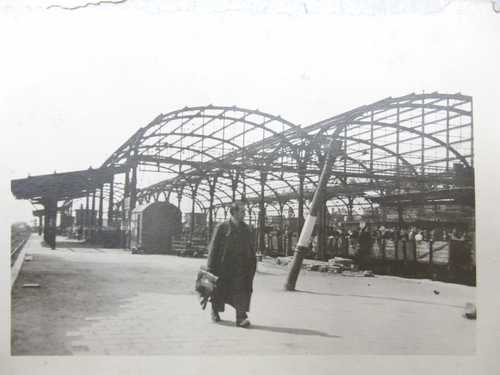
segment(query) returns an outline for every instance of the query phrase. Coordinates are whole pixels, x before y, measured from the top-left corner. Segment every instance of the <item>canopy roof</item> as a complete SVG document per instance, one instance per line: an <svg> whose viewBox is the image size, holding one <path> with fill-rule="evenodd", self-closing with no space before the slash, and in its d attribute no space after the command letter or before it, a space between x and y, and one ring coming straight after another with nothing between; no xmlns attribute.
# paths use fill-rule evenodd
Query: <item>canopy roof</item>
<svg viewBox="0 0 500 375"><path fill-rule="evenodd" d="M115 174L123 172L123 168L111 167L113 168L106 168L92 169L68 172L34 176L22 179L16 179L11 181L11 191L17 199L29 199L36 203L42 203L45 198L50 197L59 200L68 200L83 197L89 192L99 188L104 184L110 182Z"/></svg>

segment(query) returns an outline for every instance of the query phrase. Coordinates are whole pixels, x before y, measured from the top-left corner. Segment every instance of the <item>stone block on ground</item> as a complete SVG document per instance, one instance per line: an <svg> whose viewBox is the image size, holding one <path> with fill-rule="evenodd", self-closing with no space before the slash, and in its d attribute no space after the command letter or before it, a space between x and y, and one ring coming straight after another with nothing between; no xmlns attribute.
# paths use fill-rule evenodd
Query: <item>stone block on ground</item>
<svg viewBox="0 0 500 375"><path fill-rule="evenodd" d="M477 317L477 310L475 304L471 303L466 303L465 308L465 314L464 314L467 319L471 319L475 320Z"/></svg>

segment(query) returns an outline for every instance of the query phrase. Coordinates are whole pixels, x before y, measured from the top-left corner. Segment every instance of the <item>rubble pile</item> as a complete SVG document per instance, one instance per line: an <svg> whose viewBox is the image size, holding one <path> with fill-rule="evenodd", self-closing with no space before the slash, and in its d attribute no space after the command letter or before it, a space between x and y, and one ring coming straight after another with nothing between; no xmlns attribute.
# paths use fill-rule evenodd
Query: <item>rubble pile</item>
<svg viewBox="0 0 500 375"><path fill-rule="evenodd" d="M302 268L309 271L336 273L345 275L346 276L356 276L373 277L374 275L371 270L359 271L358 265L354 263L353 259L338 257L334 257L327 262L308 259L303 260ZM275 264L282 266L289 266L293 260L292 256L288 257L279 257L275 258Z"/></svg>

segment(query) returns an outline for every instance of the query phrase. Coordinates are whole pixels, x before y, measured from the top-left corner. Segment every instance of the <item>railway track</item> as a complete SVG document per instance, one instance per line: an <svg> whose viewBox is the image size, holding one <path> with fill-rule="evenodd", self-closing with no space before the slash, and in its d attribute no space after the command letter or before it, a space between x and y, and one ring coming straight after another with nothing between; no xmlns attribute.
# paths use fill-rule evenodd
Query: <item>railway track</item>
<svg viewBox="0 0 500 375"><path fill-rule="evenodd" d="M28 234L11 252L11 268L12 268L16 261L23 248L29 239L30 238L30 234Z"/></svg>

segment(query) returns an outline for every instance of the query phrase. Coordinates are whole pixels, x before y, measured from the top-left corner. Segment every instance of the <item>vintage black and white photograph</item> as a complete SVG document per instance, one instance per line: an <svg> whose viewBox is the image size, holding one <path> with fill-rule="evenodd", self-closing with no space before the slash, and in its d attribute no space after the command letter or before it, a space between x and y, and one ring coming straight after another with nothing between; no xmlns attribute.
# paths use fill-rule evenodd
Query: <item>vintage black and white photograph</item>
<svg viewBox="0 0 500 375"><path fill-rule="evenodd" d="M2 119L8 131L2 147L3 173L9 183L4 195L5 231L10 228L9 357L34 356L271 356L340 355L429 355L476 356L481 308L478 316L476 260L484 256L478 243L476 205L479 138L486 139L493 120L488 109L498 105L498 38L500 30L500 5L490 1L383 2L253 2L137 1L26 1L2 5Z"/></svg>

